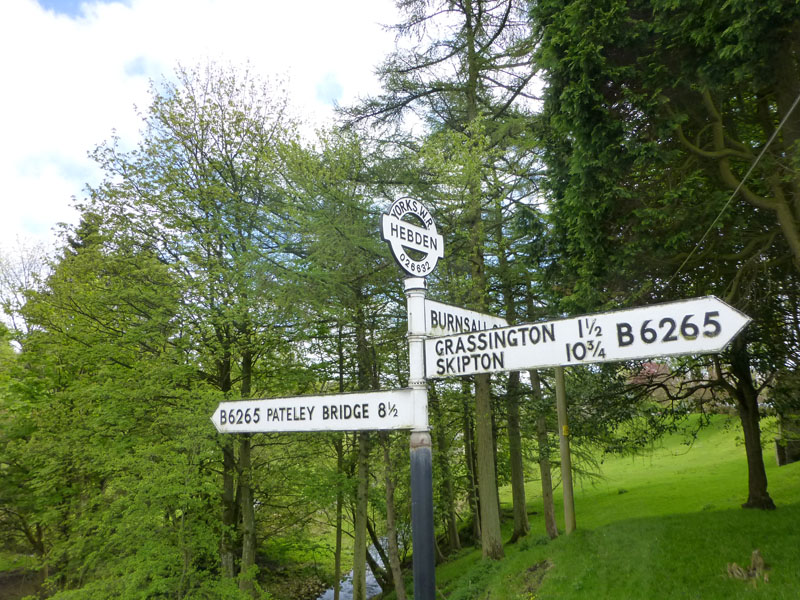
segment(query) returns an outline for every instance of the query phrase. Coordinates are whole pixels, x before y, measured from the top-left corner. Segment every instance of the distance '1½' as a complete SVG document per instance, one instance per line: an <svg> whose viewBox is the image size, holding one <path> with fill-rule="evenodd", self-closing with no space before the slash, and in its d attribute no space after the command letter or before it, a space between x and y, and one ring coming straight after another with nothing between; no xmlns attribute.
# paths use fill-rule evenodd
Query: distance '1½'
<svg viewBox="0 0 800 600"><path fill-rule="evenodd" d="M680 336L687 340L695 340L701 333L705 337L717 337L721 332L722 328L718 319L720 311L709 311L705 313L702 325L696 324L692 318L696 316L692 313L684 316L680 323L670 317L665 317L661 319L648 319L643 321L638 331L634 331L633 325L626 322L616 323L618 345L622 347L631 345L636 341L637 333L640 340L646 344L657 342L669 342L678 341Z"/></svg>

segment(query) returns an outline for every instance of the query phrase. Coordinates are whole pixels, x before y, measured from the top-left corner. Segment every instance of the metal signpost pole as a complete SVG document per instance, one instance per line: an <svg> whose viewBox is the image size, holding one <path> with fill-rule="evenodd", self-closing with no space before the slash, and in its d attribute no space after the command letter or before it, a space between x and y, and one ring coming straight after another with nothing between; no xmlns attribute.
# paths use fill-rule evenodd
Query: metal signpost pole
<svg viewBox="0 0 800 600"><path fill-rule="evenodd" d="M414 598L420 600L435 600L435 572L432 470L432 448L430 432L426 419L424 426L414 429L411 434L410 445L410 462L413 556ZM407 300L409 356L409 385L415 397L415 404L427 406L427 389L424 358L426 282L424 278L412 277L404 280Z"/></svg>

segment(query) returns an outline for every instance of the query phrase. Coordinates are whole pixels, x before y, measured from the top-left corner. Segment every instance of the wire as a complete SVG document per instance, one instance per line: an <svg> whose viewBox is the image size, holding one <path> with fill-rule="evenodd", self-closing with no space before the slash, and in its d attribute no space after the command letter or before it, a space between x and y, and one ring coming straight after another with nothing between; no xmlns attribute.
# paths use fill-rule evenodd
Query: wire
<svg viewBox="0 0 800 600"><path fill-rule="evenodd" d="M686 258L667 282L665 287L669 287L673 281L692 257L720 219L728 208L746 181L782 128L800 101L800 95L799 93L792 105L787 112L765 145L731 195L714 220Z"/></svg>

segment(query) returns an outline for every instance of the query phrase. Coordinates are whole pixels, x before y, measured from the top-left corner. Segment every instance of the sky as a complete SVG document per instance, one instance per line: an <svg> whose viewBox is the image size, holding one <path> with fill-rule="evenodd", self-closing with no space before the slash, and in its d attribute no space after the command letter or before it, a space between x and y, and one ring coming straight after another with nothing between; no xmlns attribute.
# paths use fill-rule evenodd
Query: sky
<svg viewBox="0 0 800 600"><path fill-rule="evenodd" d="M393 0L0 0L0 180L0 250L40 242L51 247L55 240L54 230L58 222L77 223L73 201L84 198L86 186L99 184L101 175L87 153L116 133L126 147L134 147L142 124L140 115L148 107L150 82L170 77L178 63L189 68L212 60L221 65L247 66L263 78L287 78L290 100L297 113L319 125L331 120L334 101L344 105L380 90L374 70L393 47L395 37L382 26L399 21Z"/></svg>

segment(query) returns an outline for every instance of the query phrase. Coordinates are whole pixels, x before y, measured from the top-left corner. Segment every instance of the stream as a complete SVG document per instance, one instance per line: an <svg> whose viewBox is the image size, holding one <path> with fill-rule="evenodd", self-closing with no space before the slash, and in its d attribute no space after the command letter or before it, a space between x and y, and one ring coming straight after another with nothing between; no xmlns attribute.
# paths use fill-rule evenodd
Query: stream
<svg viewBox="0 0 800 600"><path fill-rule="evenodd" d="M366 597L370 598L381 593L382 589L375 578L369 566L367 566L366 577ZM353 592L352 575L352 571L343 577L340 583L340 591L339 600L352 600ZM330 588L317 598L317 600L333 600L334 596L334 588ZM369 552L378 563L382 564L380 557L375 550L373 546L369 546Z"/></svg>

